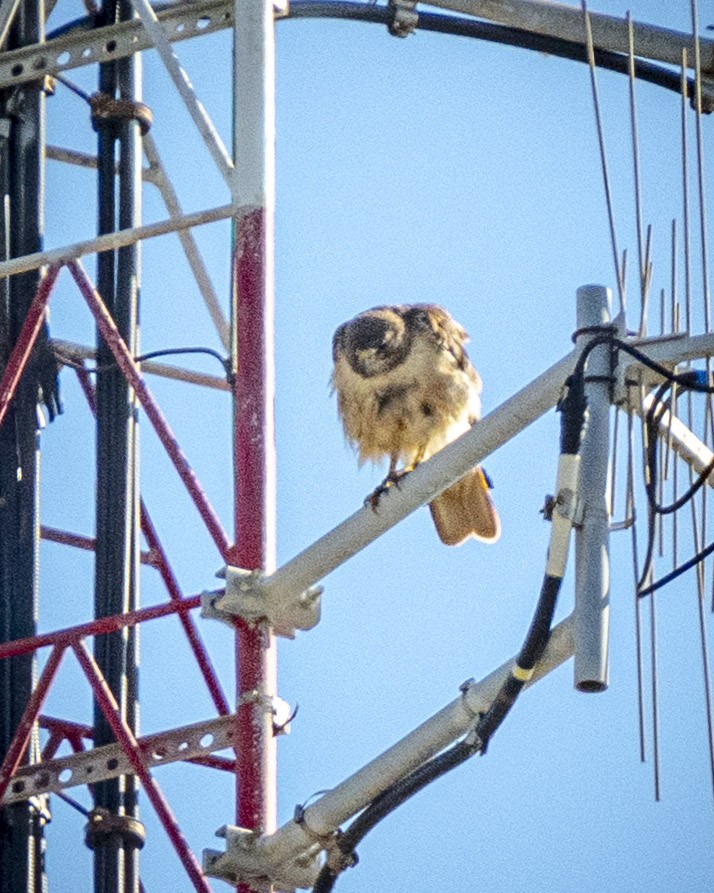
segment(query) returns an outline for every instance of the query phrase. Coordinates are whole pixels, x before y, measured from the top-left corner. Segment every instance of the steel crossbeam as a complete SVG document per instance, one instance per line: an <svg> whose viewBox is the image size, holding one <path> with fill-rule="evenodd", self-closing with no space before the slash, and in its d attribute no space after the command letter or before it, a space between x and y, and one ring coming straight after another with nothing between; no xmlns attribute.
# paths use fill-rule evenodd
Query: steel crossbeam
<svg viewBox="0 0 714 893"><path fill-rule="evenodd" d="M42 793L55 792L120 776L133 772L128 756L119 744L111 744L24 767L16 770L1 805L22 801ZM138 740L138 751L145 767L149 769L180 761L190 761L231 747L235 726L235 714L207 721L188 725L160 733L144 736Z"/></svg>
<svg viewBox="0 0 714 893"><path fill-rule="evenodd" d="M48 39L45 43L0 54L0 89L87 65L110 61L152 48L152 42L139 21L134 20L96 29L79 26L74 30ZM515 27L579 42L583 39L579 9L565 4L527 0L505 4L491 0L435 0L430 5ZM175 42L233 27L233 4L224 0L200 0L194 3L178 3L154 8L169 41ZM691 36L635 22L638 37L635 50L638 55L669 64L680 64L682 47L688 49L689 58L693 59ZM627 52L626 24L623 19L591 13L596 46L615 52ZM702 40L702 68L707 76L714 74L714 41ZM288 17L287 3L274 3L275 17ZM325 3L326 13L335 4Z"/></svg>

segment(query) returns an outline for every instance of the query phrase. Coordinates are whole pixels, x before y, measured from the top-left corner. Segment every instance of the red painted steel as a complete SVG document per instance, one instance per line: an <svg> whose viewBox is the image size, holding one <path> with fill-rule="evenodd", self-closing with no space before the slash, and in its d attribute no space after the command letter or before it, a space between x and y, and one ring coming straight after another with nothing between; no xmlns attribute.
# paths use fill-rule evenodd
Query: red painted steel
<svg viewBox="0 0 714 893"><path fill-rule="evenodd" d="M150 550L146 563L150 564L158 570L172 600L177 601L183 597L179 584L164 550L143 499L140 499L140 525ZM180 619L199 667L204 677L211 696L219 715L227 715L231 710L194 622L189 614L179 614ZM85 369L75 370L91 411L96 414L96 397L94 388Z"/></svg>
<svg viewBox="0 0 714 893"><path fill-rule="evenodd" d="M28 745L33 726L36 722L50 686L57 672L65 650L64 646L56 646L52 651L28 702L0 768L0 803L3 798L12 778L22 759Z"/></svg>
<svg viewBox="0 0 714 893"><path fill-rule="evenodd" d="M203 676L214 704L219 715L228 715L230 711L227 700L194 621L188 613L180 613L179 618L199 668ZM173 602L180 602L183 597L178 583L142 498L140 505L141 528L153 556L152 563L159 572Z"/></svg>
<svg viewBox="0 0 714 893"><path fill-rule="evenodd" d="M92 313L102 337L112 352L123 374L135 392L140 403L188 491L221 555L225 560L229 545L228 537L179 444L147 386L136 363L130 353L101 297L78 261L70 261L67 265Z"/></svg>
<svg viewBox="0 0 714 893"><path fill-rule="evenodd" d="M86 725L63 719L41 715L38 721L40 728L47 730L50 734L42 750L42 760L45 761L53 759L62 742L67 740L75 753L84 751L84 740L93 741L93 729Z"/></svg>
<svg viewBox="0 0 714 893"><path fill-rule="evenodd" d="M46 307L51 296L54 285L61 269L60 265L50 265L47 269L45 276L40 283L26 315L23 325L9 358L0 383L0 426L2 424L20 379L30 356L42 323Z"/></svg>
<svg viewBox="0 0 714 893"><path fill-rule="evenodd" d="M274 559L274 492L275 480L273 436L272 299L267 290L267 215L263 208L248 208L236 217L236 239L234 261L235 333L238 360L234 382L236 544L230 555L232 563L242 568L271 570ZM237 724L238 766L236 797L236 819L239 826L271 832L275 821L275 747L271 709L275 686L274 640L271 630L264 624L250 625L240 621L236 625ZM239 891L248 891L250 886L239 884Z"/></svg>
<svg viewBox="0 0 714 893"><path fill-rule="evenodd" d="M41 538L47 541L63 545L67 545L85 551L94 551L96 546L96 539L85 535L77 534L44 525L40 526L40 534ZM155 566L155 557L150 551L141 551L140 558L141 563L151 566Z"/></svg>
<svg viewBox="0 0 714 893"><path fill-rule="evenodd" d="M146 621L172 615L186 613L201 606L201 594L180 600L148 607L125 613L107 616L83 624L0 644L0 659L33 652L43 647L52 646L66 647L85 637L105 634Z"/></svg>
<svg viewBox="0 0 714 893"><path fill-rule="evenodd" d="M174 816L158 785L140 758L138 742L126 722L122 719L117 702L103 677L99 668L84 643L80 641L72 646L80 664L93 690L101 709L118 741L130 762L135 773L142 781L146 794L153 806L197 893L213 893L204 877L199 864L182 833Z"/></svg>

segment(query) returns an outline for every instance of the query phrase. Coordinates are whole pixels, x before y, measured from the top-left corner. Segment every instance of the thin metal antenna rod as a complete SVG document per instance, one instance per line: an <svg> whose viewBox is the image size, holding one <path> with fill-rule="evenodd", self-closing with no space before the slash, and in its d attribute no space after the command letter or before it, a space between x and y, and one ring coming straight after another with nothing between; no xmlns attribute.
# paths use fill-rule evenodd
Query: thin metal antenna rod
<svg viewBox="0 0 714 893"><path fill-rule="evenodd" d="M626 17L628 32L628 67L629 81L630 115L632 142L636 221L640 275L640 319L639 333L642 337L646 332L647 323L646 272L645 268L643 226L642 201L638 128L635 83L634 33L632 16L629 10Z"/></svg>
<svg viewBox="0 0 714 893"><path fill-rule="evenodd" d="M628 387L627 395L628 411L628 476L627 489L628 513L633 517L633 523L631 527L632 550L635 592L635 632L639 739L641 763L646 761L646 743L644 689L644 671L642 641L642 606L636 590L640 575L638 555L637 529L634 500L634 459L635 445L631 388Z"/></svg>
<svg viewBox="0 0 714 893"><path fill-rule="evenodd" d="M591 21L587 5L587 0L581 0L582 11L584 21L594 109L595 114L603 177L615 273L618 286L619 310L624 313L626 309L623 272L619 262L619 255L608 169L597 81Z"/></svg>
<svg viewBox="0 0 714 893"><path fill-rule="evenodd" d="M650 597L649 633L650 655L650 680L652 731L652 746L655 801L660 801L660 772L658 675L656 626L656 593L652 593ZM648 452L648 433L647 426L642 424L642 453L646 477L649 476L650 471L645 459ZM652 510L648 508L648 525L656 524L656 518L651 518ZM650 584L652 576L652 569L650 566L644 584ZM642 405L645 399L644 388L640 388L640 400ZM641 601L636 591L636 601ZM640 635L642 629L640 625Z"/></svg>
<svg viewBox="0 0 714 893"><path fill-rule="evenodd" d="M697 576L697 607L700 636L700 642L702 665L703 691L705 702L705 711L710 769L710 779L712 787L712 793L714 798L714 717L712 707L712 695L710 670L711 666L709 655L706 620L704 607L705 591L703 569L699 566Z"/></svg>
<svg viewBox="0 0 714 893"><path fill-rule="evenodd" d="M683 48L681 65L681 143L683 219L684 280L685 290L685 329L687 334L691 334L693 330L691 299L691 249L688 156L688 136L687 117L688 113L686 72L687 68L687 51Z"/></svg>
<svg viewBox="0 0 714 893"><path fill-rule="evenodd" d="M697 0L691 0L692 20L695 60L694 64L695 72L695 123L698 179L702 272L702 280L706 330L710 331L710 304L707 221L704 169L704 156L702 122L702 72L698 17L698 5Z"/></svg>

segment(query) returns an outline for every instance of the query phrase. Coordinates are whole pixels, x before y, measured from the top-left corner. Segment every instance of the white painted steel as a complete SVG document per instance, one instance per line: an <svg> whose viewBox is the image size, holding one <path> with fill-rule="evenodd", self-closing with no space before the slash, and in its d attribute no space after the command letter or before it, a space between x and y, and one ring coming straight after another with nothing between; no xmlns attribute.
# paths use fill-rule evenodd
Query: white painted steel
<svg viewBox="0 0 714 893"><path fill-rule="evenodd" d="M587 423L581 447L579 498L582 507L581 520L575 531L575 605L574 618L575 653L574 670L576 687L583 691L602 691L608 686L609 596L609 526L610 518L608 493L610 409L611 348L605 343L593 349L588 358L585 374L585 393L587 401ZM611 293L605 286L592 285L579 288L577 292L577 329L610 325ZM578 337L578 345L585 345L595 337L591 332Z"/></svg>
<svg viewBox="0 0 714 893"><path fill-rule="evenodd" d="M203 105L198 99L188 76L178 61L164 28L147 0L131 0L133 6L140 18L143 25L167 70L185 106L209 152L230 190L232 197L235 193L235 173L233 163L221 139Z"/></svg>
<svg viewBox="0 0 714 893"><path fill-rule="evenodd" d="M430 0L429 5L473 16L535 33L581 43L586 39L582 10L576 6L545 0ZM681 63L682 49L686 49L689 60L694 60L694 42L691 35L634 21L633 26L635 55L664 62L679 67ZM627 54L629 49L628 22L623 18L590 12L595 47ZM702 69L707 76L714 76L714 41L701 41Z"/></svg>
<svg viewBox="0 0 714 893"><path fill-rule="evenodd" d="M512 658L479 682L473 682L464 687L464 693L400 741L305 809L304 823L288 822L273 834L259 838L255 846L255 856L263 860L266 866L279 866L293 861L315 844L314 835L328 836L396 781L415 769L469 731L478 715L488 707L516 661ZM533 684L572 656L572 619L568 618L554 628L547 647L528 686Z"/></svg>
<svg viewBox="0 0 714 893"><path fill-rule="evenodd" d="M180 217L120 230L60 248L29 254L0 263L0 279L51 264L65 263L88 254L111 250L129 245L144 239L151 238L180 230L229 218L234 214L234 205L225 205L206 210L187 214Z"/></svg>

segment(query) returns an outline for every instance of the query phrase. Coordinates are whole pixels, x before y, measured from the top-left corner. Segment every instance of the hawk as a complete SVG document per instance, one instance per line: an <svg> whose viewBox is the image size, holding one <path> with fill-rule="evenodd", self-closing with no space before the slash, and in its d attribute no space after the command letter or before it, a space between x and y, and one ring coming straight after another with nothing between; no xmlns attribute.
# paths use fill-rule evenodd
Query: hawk
<svg viewBox="0 0 714 893"><path fill-rule="evenodd" d="M376 507L381 495L411 470L465 432L480 418L481 380L464 349L469 336L447 311L434 304L375 306L338 327L333 338L333 368L332 383L347 440L358 450L359 461L389 459L389 471L384 481L366 501ZM470 537L494 543L500 535L500 521L490 494L490 481L479 466L430 502L430 510L441 541L448 545L458 545Z"/></svg>

